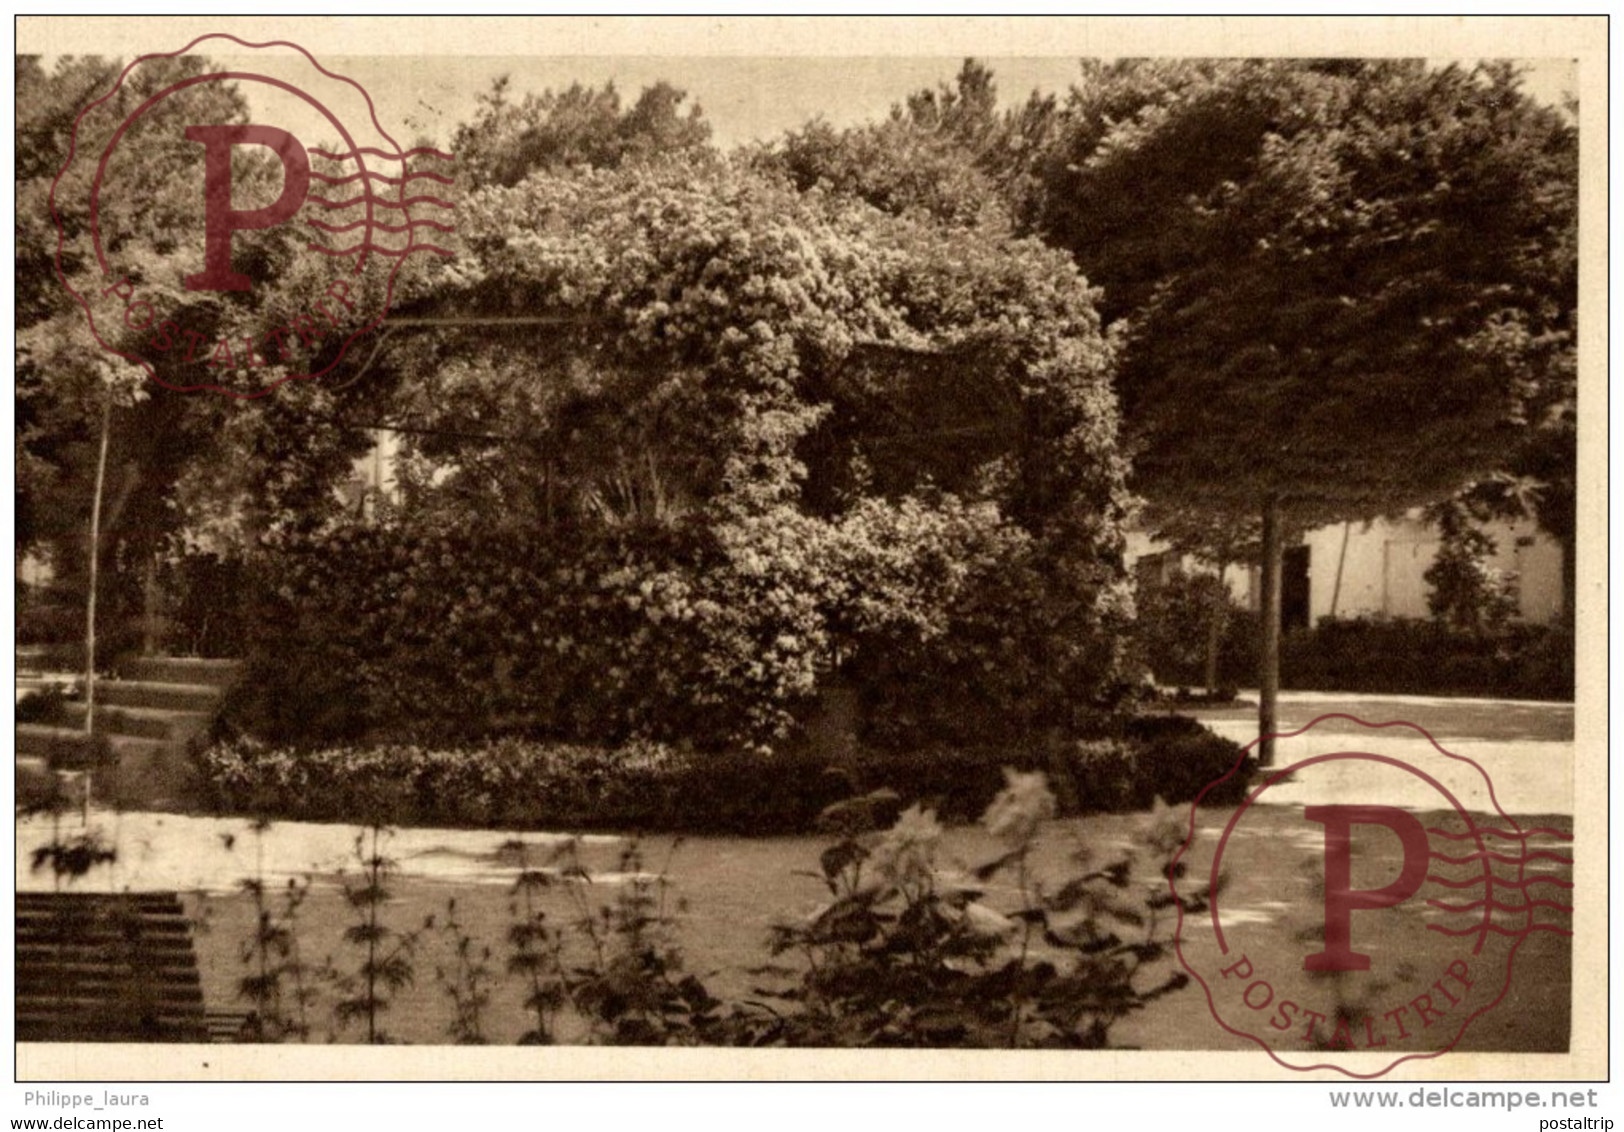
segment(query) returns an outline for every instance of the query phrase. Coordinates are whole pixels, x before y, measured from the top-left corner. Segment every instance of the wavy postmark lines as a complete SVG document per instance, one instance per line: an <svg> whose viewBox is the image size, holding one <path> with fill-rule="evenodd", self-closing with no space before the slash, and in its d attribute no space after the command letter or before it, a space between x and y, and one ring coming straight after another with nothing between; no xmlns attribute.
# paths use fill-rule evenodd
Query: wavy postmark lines
<svg viewBox="0 0 1624 1132"><path fill-rule="evenodd" d="M421 275L421 265L454 255L454 159L426 144L405 148L383 127L371 98L358 82L324 68L306 49L286 41L251 43L228 34L209 34L172 52L142 55L76 115L65 164L54 180L49 204L58 236L57 273L86 318L90 335L101 349L140 368L153 380L176 391L213 390L237 397L258 397L288 381L319 377L343 363L357 339L374 329Z"/></svg>
<svg viewBox="0 0 1624 1132"><path fill-rule="evenodd" d="M1574 864L1572 855L1548 848L1533 848L1530 843L1540 839L1558 847L1572 836L1551 827L1515 832L1492 828L1452 830L1429 827L1427 831L1434 838L1467 843L1496 838L1515 843L1513 852L1496 852L1486 848L1456 856L1434 851L1428 855L1439 866L1466 866L1464 871L1451 876L1447 867L1426 876L1429 882L1477 896L1473 901L1429 899L1425 902L1432 908L1469 917L1461 927L1429 922L1427 929L1444 935L1469 938L1479 952L1490 932L1520 940L1539 931L1571 937L1566 919L1575 911L1566 892L1574 887L1572 882L1550 870ZM1515 876L1504 877L1471 866L1484 861L1515 867Z"/></svg>
<svg viewBox="0 0 1624 1132"><path fill-rule="evenodd" d="M346 177L312 171L310 176L337 190L351 185L359 191L345 198L340 191L334 197L312 194L307 198L310 205L331 214L359 208L368 214L341 225L314 218L306 221L309 226L331 237L360 232L347 247L318 241L307 244L308 249L330 257L358 256L362 262L368 255L401 258L417 252L449 257L453 252L417 235L421 228L443 233L454 233L454 226L436 219L412 219L411 209L441 209L448 213L455 207L450 201L411 186L414 181L450 185L453 178L427 169L409 170L405 164L415 158L432 159L450 163L450 155L429 147L417 147L400 154L388 154L375 149L337 153L321 149L311 150L313 155L337 167L352 162L360 167L363 156L401 163L401 176L394 177L360 168ZM403 247L389 247L374 241L373 237L379 233L407 236ZM370 217L372 209L399 211L400 224ZM398 195L393 201L375 189L376 185L393 186Z"/></svg>
<svg viewBox="0 0 1624 1132"><path fill-rule="evenodd" d="M1515 1030L1540 1023L1527 1008L1540 999L1538 977L1565 963L1572 908L1571 836L1551 820L1518 822L1504 810L1482 765L1439 746L1422 728L1405 722L1376 723L1330 714L1280 739L1281 766L1261 769L1245 802L1232 810L1206 810L1198 797L1175 876L1214 886L1216 894L1202 915L1181 916L1177 941L1180 961L1202 989L1213 1018L1223 1030L1258 1046L1282 1067L1299 1070L1331 1069L1359 1079L1379 1076L1407 1061L1437 1057L1459 1046L1470 1028L1478 1027L1490 1045L1502 1034L1507 1048L1525 1048ZM1511 997L1519 1004L1484 1020Z"/></svg>

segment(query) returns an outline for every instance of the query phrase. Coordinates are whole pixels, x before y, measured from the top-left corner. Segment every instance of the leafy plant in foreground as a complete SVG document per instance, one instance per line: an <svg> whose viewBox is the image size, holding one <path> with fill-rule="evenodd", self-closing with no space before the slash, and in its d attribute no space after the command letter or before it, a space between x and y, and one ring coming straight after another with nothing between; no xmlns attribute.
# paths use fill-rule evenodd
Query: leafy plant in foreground
<svg viewBox="0 0 1624 1132"><path fill-rule="evenodd" d="M519 1039L521 1045L552 1044L556 1014L566 1001L567 989L563 978L562 933L551 924L538 904L540 893L553 885L555 878L550 869L532 867L529 857L529 843L516 839L504 844L503 851L519 854L520 869L510 893L509 908L511 921L508 932L509 952L507 972L522 979L525 984L524 1008L534 1021Z"/></svg>
<svg viewBox="0 0 1624 1132"><path fill-rule="evenodd" d="M355 970L329 973L341 997L334 1006L334 1020L340 1031L357 1022L364 1023L367 1044L387 1044L391 1039L379 1026L379 1016L389 1008L397 994L415 981L414 955L421 933L433 927L433 916L426 917L421 929L405 933L384 923L381 912L393 895L387 885L398 870L398 863L383 854L382 842L387 830L376 822L363 829L355 838L355 854L361 866L359 881L340 875L343 895L356 920L344 930L344 941L362 953Z"/></svg>
<svg viewBox="0 0 1624 1132"><path fill-rule="evenodd" d="M451 947L453 958L450 965L443 964L436 966L436 978L455 1010L447 1031L457 1044L478 1045L487 1043L484 1027L484 1013L490 1002L490 987L495 975L491 966L492 953L489 946L477 944L457 917L456 898L447 899L445 920L440 925L440 933Z"/></svg>
<svg viewBox="0 0 1624 1132"><path fill-rule="evenodd" d="M635 842L620 855L620 888L611 902L599 905L586 895L593 879L580 863L572 840L562 875L573 883L566 888L576 912L572 926L588 943L586 958L565 967L563 977L568 999L590 1024L594 1037L611 1045L709 1044L722 1021L722 1005L695 975L684 972L682 955L676 941L676 913L684 909L680 900L674 911L670 905L669 858L657 874L644 873L641 849ZM672 855L681 842L672 841Z"/></svg>
<svg viewBox="0 0 1624 1132"><path fill-rule="evenodd" d="M243 1026L242 1038L252 1042L280 1042L293 1038L304 1042L310 1035L308 1008L316 993L309 981L312 972L301 956L298 934L299 911L309 892L309 882L290 877L282 891L280 905L272 901L264 870L264 839L271 822L260 818L250 825L256 841L256 874L239 880L239 888L253 904L255 930L241 945L240 959L248 971L238 981L238 995L253 1005L253 1012ZM227 838L228 849L235 838Z"/></svg>
<svg viewBox="0 0 1624 1132"><path fill-rule="evenodd" d="M1202 908L1206 893L1176 898L1165 883L1182 869L1170 860L1182 837L1175 816L1160 805L1139 833L1137 850L1099 866L1082 850L1073 855L1071 873L1046 884L1032 865L1041 825L1055 813L1055 800L1042 773L1006 772L1006 785L981 820L1005 848L996 858L965 873L937 861L942 828L931 811L911 806L888 830L876 830L875 816L890 798L886 791L829 808L823 820L841 836L822 854L820 875L832 898L807 919L774 928L774 954L798 953L806 967L798 982L771 992L791 1005L767 1024L760 1039L789 1045L1104 1048L1114 1023L1186 984L1187 975L1157 967L1168 956L1167 910L1180 902L1188 913ZM1148 857L1160 876L1147 886L1134 876ZM998 886L1014 894L1000 910L988 895Z"/></svg>

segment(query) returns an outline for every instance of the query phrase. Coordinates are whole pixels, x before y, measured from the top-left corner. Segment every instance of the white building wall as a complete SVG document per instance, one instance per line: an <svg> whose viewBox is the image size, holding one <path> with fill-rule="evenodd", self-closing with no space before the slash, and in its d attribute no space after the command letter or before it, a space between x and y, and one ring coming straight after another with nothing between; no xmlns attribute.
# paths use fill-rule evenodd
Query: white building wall
<svg viewBox="0 0 1624 1132"><path fill-rule="evenodd" d="M1131 569L1143 558L1149 555L1165 556L1167 566L1174 566L1188 573L1212 572L1213 566L1190 555L1172 555L1168 543L1156 539L1140 531L1128 531L1125 540L1125 560ZM1224 578L1233 600L1244 607L1256 610L1258 606L1257 568L1242 564L1229 564L1224 571Z"/></svg>
<svg viewBox="0 0 1624 1132"><path fill-rule="evenodd" d="M1310 547L1310 618L1316 622L1324 617L1384 616L1422 618L1431 616L1426 602L1430 588L1422 576L1437 555L1438 535L1413 518L1333 525L1307 533L1303 541Z"/></svg>
<svg viewBox="0 0 1624 1132"><path fill-rule="evenodd" d="M396 499L398 492L398 479L396 470L400 447L399 435L391 430L372 430L373 445L367 453L354 461L351 473L346 482L340 485L340 494L346 505L359 514L371 514L377 499Z"/></svg>
<svg viewBox="0 0 1624 1132"><path fill-rule="evenodd" d="M1550 624L1562 619L1564 552L1558 542L1537 528L1531 519L1512 524L1501 524L1489 530L1497 540L1497 552L1492 562L1499 568L1515 571L1518 576L1519 615L1526 621Z"/></svg>
<svg viewBox="0 0 1624 1132"><path fill-rule="evenodd" d="M1309 548L1309 617L1314 623L1327 616L1427 618L1431 615L1427 600L1431 589L1424 576L1436 558L1440 543L1438 533L1413 514L1407 517L1332 525L1307 532L1301 542ZM1482 528L1497 544L1490 562L1496 569L1515 573L1519 617L1527 622L1552 623L1562 615L1562 551L1559 544L1530 520L1492 522ZM1226 575L1233 596L1245 608L1258 609L1260 585L1257 568L1232 564ZM1131 565L1147 554L1166 554L1168 545L1135 531L1127 538L1127 560ZM1187 555L1175 561L1188 571L1205 568Z"/></svg>
<svg viewBox="0 0 1624 1132"><path fill-rule="evenodd" d="M1428 602L1431 589L1424 576L1435 560L1441 543L1437 532L1414 517L1338 525L1311 531L1303 540L1310 548L1310 616L1315 622L1324 617L1380 616L1418 618L1430 617ZM1497 545L1488 562L1496 569L1514 574L1520 619L1547 624L1560 618L1562 598L1562 550L1553 538L1538 530L1533 520L1489 523L1482 528Z"/></svg>

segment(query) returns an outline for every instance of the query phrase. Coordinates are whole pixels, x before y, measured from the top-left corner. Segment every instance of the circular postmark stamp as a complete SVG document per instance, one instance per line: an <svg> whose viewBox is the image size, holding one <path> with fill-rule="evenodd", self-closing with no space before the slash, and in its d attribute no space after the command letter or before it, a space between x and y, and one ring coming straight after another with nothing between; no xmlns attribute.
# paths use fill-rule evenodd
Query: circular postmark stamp
<svg viewBox="0 0 1624 1132"><path fill-rule="evenodd" d="M1528 1049L1518 1031L1539 1025L1538 1011L1561 1015L1518 970L1561 966L1571 934L1571 835L1547 819L1515 820L1503 809L1488 774L1476 760L1446 750L1418 725L1402 722L1374 723L1330 713L1285 736L1279 765L1260 768L1244 801L1232 809L1203 811L1201 797L1194 804L1190 837L1177 857L1172 884L1213 893L1193 913L1181 915L1176 943L1180 962L1199 985L1216 1024L1292 1070L1331 1069L1359 1079L1382 1076L1403 1062L1437 1057L1461 1046L1471 1028L1484 1048Z"/></svg>
<svg viewBox="0 0 1624 1132"><path fill-rule="evenodd" d="M138 367L152 380L177 391L210 390L241 398L262 396L285 382L322 376L354 354L357 339L377 329L430 263L454 255L454 160L432 144L403 145L384 127L371 97L361 83L326 68L306 49L286 41L255 43L214 32L171 52L142 55L123 68L109 88L92 92L73 119L66 160L53 182L48 203L57 238L56 269L99 349Z"/></svg>

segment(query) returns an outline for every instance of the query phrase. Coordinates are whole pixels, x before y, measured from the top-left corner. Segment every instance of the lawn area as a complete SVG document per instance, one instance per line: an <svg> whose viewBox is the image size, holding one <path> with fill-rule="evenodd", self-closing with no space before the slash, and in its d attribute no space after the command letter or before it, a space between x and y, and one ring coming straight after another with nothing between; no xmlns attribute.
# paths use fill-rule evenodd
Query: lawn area
<svg viewBox="0 0 1624 1132"><path fill-rule="evenodd" d="M778 918L804 915L818 906L825 892L811 873L826 839L810 837L656 839L640 843L646 871L669 861L673 900L682 903L681 941L687 970L700 975L714 994L729 1001L753 997L757 981L747 970L768 960L767 930ZM504 966L516 856L500 851L503 834L402 829L390 844L402 867L385 914L390 925L411 929L431 914L444 918L447 899L456 898L459 918L479 943L490 947L497 972ZM249 899L232 890L232 878L254 871L256 852L245 822L165 817L171 840L194 840L195 885L168 874L202 927L196 943L209 1009L242 1009L235 985L245 970L240 953L254 926ZM1305 873L1318 857L1318 846L1303 839L1304 824L1297 805L1259 806L1244 828L1273 847L1269 868L1236 878L1222 905L1225 923L1269 922L1270 950L1251 955L1260 966L1300 962L1304 947L1297 937L1316 912L1311 898L1286 905L1293 891L1307 896ZM1469 1029L1460 1048L1531 1051L1566 1049L1572 971L1566 937L1532 936L1519 955L1511 997ZM348 917L335 869L351 830L289 824L267 834L266 870L272 884L289 869L294 842L316 852L312 892L302 912L301 943L306 960L355 965L340 938ZM1235 1049L1251 1047L1214 1024L1198 986L1165 998L1113 1032L1116 1044L1153 1049ZM412 1043L444 1043L450 1008L434 974L453 957L448 940L428 932L417 951L415 986L402 994L385 1021L391 1035ZM1080 845L1103 857L1129 843L1140 815L1115 815L1053 822L1045 831L1033 868L1037 876L1055 876ZM1405 948L1415 971L1432 971L1453 955L1454 942L1423 929L1429 910L1411 901L1403 930L1383 934L1381 947ZM621 858L628 841L600 836L582 844L580 859L596 879L581 891L592 904L608 904L623 881ZM514 1041L527 1025L517 981L498 978L485 1022L492 1041ZM977 827L949 829L941 847L944 857L971 866L997 855L997 845ZM570 898L554 889L540 901L550 917L569 919L578 914ZM1202 845L1209 846L1231 809L1202 814ZM125 833L136 844L154 841L135 815L125 815ZM202 844L234 829L240 837L231 851ZM328 1041L326 1007L318 1003L314 1040ZM1522 822L1571 829L1566 816L1542 816ZM1008 906L1014 894L992 889L987 903ZM540 855L552 842L530 835ZM174 830L174 823L197 824L191 831ZM126 870L126 883L143 886Z"/></svg>
<svg viewBox="0 0 1624 1132"><path fill-rule="evenodd" d="M355 877L354 827L280 822L259 839L244 819L145 813L92 813L92 823L119 847L119 861L80 883L94 890L177 890L200 925L196 943L209 1010L244 1009L236 984L246 970L240 955L253 930L253 910L238 882L258 872L273 892L293 876L313 882L300 922L304 959L355 967L341 934L350 917L339 882L341 870ZM639 843L644 872L668 869L686 968L729 1002L754 997L757 980L748 970L769 960L766 938L775 921L808 915L827 895L815 871L828 838L812 836L756 838L659 836ZM1221 901L1222 923L1246 934L1249 956L1261 971L1298 970L1320 918L1316 895L1324 835L1301 814L1306 805L1371 801L1369 764L1331 762L1268 789L1238 827L1225 861L1234 865ZM1543 826L1571 833L1573 810L1571 708L1486 701L1413 703L1402 697L1329 698L1293 692L1283 714L1296 727L1325 710L1345 710L1368 720L1408 719L1435 731L1451 752L1471 755L1491 776L1499 801L1523 830ZM518 981L504 978L512 888L521 860L503 844L518 835L542 858L564 835L409 828L397 831L386 847L401 868L384 915L390 925L409 930L456 898L459 917L479 946L489 946L496 979L485 1021L490 1040L511 1043L527 1028ZM1506 998L1471 1025L1457 1049L1507 1051L1566 1050L1571 1012L1571 950L1568 936L1539 931L1520 944ZM1360 991L1352 984L1326 984L1328 998L1407 997L1428 985L1465 944L1427 927L1455 921L1417 897L1394 911L1377 938L1355 928L1361 944L1388 972L1385 985ZM1159 1050L1255 1049L1214 1022L1199 985L1160 1000L1112 1031L1113 1044ZM435 976L453 955L447 939L431 931L419 945L414 986L403 992L384 1022L394 1037L415 1043L446 1042L450 1005ZM1102 862L1129 845L1145 815L1123 814L1056 820L1045 826L1031 867L1038 879L1058 877L1080 847ZM608 834L580 837L577 852L593 883L550 888L539 900L551 919L569 921L580 913L572 890L593 906L610 903L626 881L622 859L632 839ZM1280 744L1279 765L1328 751L1362 749L1416 762L1431 749L1406 733L1372 732L1344 722ZM1432 753L1434 773L1456 772L1452 786L1479 825L1503 826L1475 769ZM974 866L998 855L998 843L976 826L948 828L938 852L944 863ZM1438 796L1396 772L1383 781L1379 801L1408 808L1427 824L1439 823ZM1378 836L1360 851L1355 887L1378 888L1398 872L1396 838ZM47 820L35 816L17 821L18 890L49 888L49 878L29 870L28 857L50 834ZM1233 809L1202 810L1190 858L1196 876ZM312 1011L313 1040L327 1041L330 996ZM1212 713L1215 730L1244 728L1246 711ZM1540 860L1531 871L1565 879L1572 866ZM992 887L985 901L1008 908L1015 893ZM1578 894L1547 889L1535 894L1566 905ZM1488 954L1504 955L1503 942L1491 936ZM1572 844L1541 843L1574 856ZM1562 913L1546 912L1540 918L1556 926Z"/></svg>

